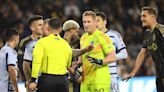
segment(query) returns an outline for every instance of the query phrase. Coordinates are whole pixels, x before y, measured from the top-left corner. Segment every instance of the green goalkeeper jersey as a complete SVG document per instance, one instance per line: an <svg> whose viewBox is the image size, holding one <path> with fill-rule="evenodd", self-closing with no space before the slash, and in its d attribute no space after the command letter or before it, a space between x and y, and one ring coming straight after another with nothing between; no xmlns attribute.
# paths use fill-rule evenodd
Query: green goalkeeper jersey
<svg viewBox="0 0 164 92"><path fill-rule="evenodd" d="M108 65L102 65L102 66L90 63L87 59L86 57L87 55L98 59L102 59L103 60L109 52L114 50L114 46L111 39L106 35L100 31L98 30L97 30L92 34L85 33L81 38L80 43L81 48L84 48L91 44L93 44L94 49L93 50L82 55L83 65L83 79L82 84L109 84L110 82L109 68Z"/></svg>

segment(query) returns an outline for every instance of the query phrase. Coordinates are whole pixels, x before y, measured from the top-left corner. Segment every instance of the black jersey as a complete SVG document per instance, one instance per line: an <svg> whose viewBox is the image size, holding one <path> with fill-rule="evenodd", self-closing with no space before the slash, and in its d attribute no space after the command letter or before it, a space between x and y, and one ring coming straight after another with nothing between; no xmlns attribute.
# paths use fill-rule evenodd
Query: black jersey
<svg viewBox="0 0 164 92"><path fill-rule="evenodd" d="M147 48L147 49L149 53L152 57L155 64L156 69L157 77L164 77L164 25L158 24L157 24L155 28L152 32L148 31L148 28L146 31L144 40L143 44L143 48Z"/></svg>

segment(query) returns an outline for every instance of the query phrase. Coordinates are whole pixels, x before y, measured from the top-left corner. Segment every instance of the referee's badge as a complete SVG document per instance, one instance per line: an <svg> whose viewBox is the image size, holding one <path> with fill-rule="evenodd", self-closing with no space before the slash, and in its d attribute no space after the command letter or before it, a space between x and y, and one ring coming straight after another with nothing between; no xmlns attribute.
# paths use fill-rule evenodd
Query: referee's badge
<svg viewBox="0 0 164 92"><path fill-rule="evenodd" d="M56 37L55 39L58 40L60 39Z"/></svg>

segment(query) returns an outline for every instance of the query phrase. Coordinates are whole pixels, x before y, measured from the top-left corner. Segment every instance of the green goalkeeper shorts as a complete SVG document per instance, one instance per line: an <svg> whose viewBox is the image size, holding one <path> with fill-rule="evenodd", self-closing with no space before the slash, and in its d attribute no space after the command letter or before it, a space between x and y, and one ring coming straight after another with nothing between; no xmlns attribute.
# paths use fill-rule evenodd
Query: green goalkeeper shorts
<svg viewBox="0 0 164 92"><path fill-rule="evenodd" d="M108 84L81 84L80 92L110 92L110 85Z"/></svg>

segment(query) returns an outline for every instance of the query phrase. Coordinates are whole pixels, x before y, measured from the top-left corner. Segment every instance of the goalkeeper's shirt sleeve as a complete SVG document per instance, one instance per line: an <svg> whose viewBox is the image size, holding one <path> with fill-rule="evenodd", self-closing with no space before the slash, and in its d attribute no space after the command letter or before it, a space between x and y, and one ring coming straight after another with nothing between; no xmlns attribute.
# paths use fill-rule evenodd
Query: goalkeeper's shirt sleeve
<svg viewBox="0 0 164 92"><path fill-rule="evenodd" d="M100 42L102 46L103 50L105 53L106 54L107 54L112 51L114 51L114 46L112 40L110 39L111 38L106 35L104 33L100 38Z"/></svg>

